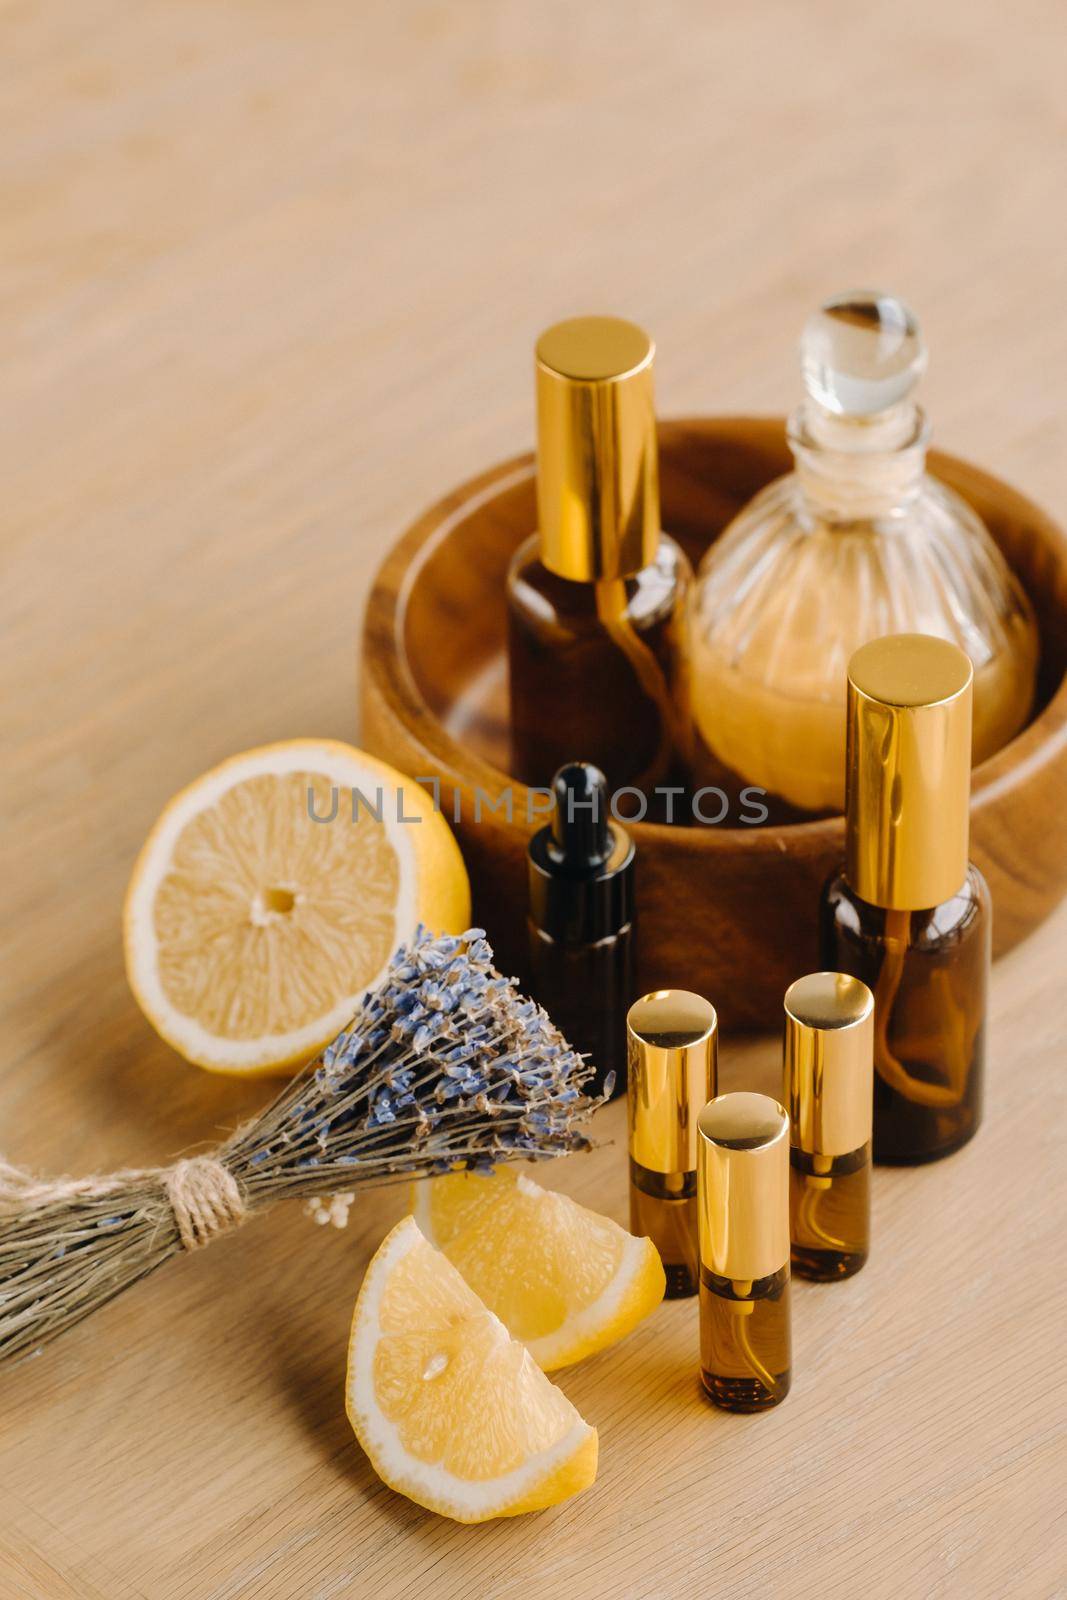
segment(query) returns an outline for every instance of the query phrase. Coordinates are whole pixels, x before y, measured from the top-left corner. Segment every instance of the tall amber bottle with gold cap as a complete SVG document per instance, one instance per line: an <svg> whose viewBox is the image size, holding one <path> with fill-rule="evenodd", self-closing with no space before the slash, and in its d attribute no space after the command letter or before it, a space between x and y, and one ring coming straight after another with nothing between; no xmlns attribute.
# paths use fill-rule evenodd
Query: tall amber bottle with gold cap
<svg viewBox="0 0 1067 1600"><path fill-rule="evenodd" d="M698 1117L698 1202L700 1269L699 1311L701 1380L707 1393L718 1405L733 1411L759 1411L780 1403L790 1389L791 1373L789 1169L789 1118L782 1105L762 1094L735 1092L710 1100Z"/></svg>
<svg viewBox="0 0 1067 1600"><path fill-rule="evenodd" d="M538 530L515 552L508 578L510 712L512 771L525 783L547 788L560 765L580 758L605 772L612 792L631 786L644 794L683 781L688 740L688 668L686 596L692 573L684 553L660 528L657 447L653 395L654 344L643 330L619 318L582 316L550 327L536 344ZM619 807L628 815L643 815L643 802L635 795Z"/></svg>
<svg viewBox="0 0 1067 1600"><path fill-rule="evenodd" d="M718 1027L716 1010L704 997L686 990L659 990L646 995L631 1005L627 1015L629 1162L631 1232L651 1238L661 1255L666 1275L668 1299L692 1296L698 1288L697 1174L697 1119L705 1103L717 1093Z"/></svg>
<svg viewBox="0 0 1067 1600"><path fill-rule="evenodd" d="M892 1163L918 1163L948 1155L974 1136L982 1115L987 991L991 949L991 901L985 880L968 858L972 683L972 666L961 648L940 639L906 633L873 641L853 654L848 671L845 865L824 891L822 928L824 965L862 978L874 992L874 1159Z"/></svg>

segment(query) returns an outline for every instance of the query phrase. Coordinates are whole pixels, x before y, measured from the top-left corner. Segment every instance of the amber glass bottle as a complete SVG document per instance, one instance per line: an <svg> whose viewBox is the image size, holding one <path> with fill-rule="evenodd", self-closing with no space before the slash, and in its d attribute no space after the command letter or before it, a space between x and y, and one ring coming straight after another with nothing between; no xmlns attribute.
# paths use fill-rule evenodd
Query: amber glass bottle
<svg viewBox="0 0 1067 1600"><path fill-rule="evenodd" d="M917 635L898 635L875 641L855 653L849 665L845 868L829 881L823 896L822 945L824 964L859 977L874 991L874 1159L889 1164L935 1160L956 1150L974 1135L982 1114L988 976L991 953L991 901L983 876L968 860L972 667L962 651L946 642Z"/></svg>
<svg viewBox="0 0 1067 1600"><path fill-rule="evenodd" d="M625 1017L634 992L632 959L634 844L627 831L609 819L606 778L589 763L569 763L557 772L552 783L555 805L551 822L531 837L527 853L529 904L528 922L529 989L575 1049L587 1055L596 1071L588 1092L614 1094L625 1089L627 1057Z"/></svg>
<svg viewBox="0 0 1067 1600"><path fill-rule="evenodd" d="M874 1156L879 1162L914 1162L945 1156L969 1140L980 1123L983 1101L987 987L991 955L992 916L989 889L980 871L971 864L957 894L929 910L892 910L867 903L853 893L843 872L832 879L825 890L823 916L824 951L833 950L836 962L865 981L876 993L874 1116Z"/></svg>
<svg viewBox="0 0 1067 1600"><path fill-rule="evenodd" d="M718 1029L716 1009L701 996L685 990L654 991L632 1004L627 1015L630 1206L631 1232L652 1239L664 1263L668 1299L695 1295L698 1285L697 1165L697 1120L702 1108L717 1093Z"/></svg>
<svg viewBox="0 0 1067 1600"><path fill-rule="evenodd" d="M701 1381L712 1401L730 1411L759 1411L778 1404L787 1395L791 1380L789 1195L789 1118L782 1105L758 1093L731 1093L712 1100L698 1117L698 1199L700 1270L699 1312Z"/></svg>
<svg viewBox="0 0 1067 1600"><path fill-rule="evenodd" d="M706 1393L724 1409L742 1412L764 1410L782 1401L790 1387L790 1271L788 1263L775 1274L762 1280L740 1282L701 1272L700 1305L701 1376Z"/></svg>
<svg viewBox="0 0 1067 1600"><path fill-rule="evenodd" d="M515 552L508 578L511 769L524 783L545 788L564 761L588 760L605 772L612 792L631 786L647 796L657 786L684 784L689 734L686 596L692 573L685 554L660 530L657 453L652 378L654 346L643 330L616 318L586 317L557 324L542 335L537 347L538 450L537 465L538 530ZM619 812L641 815L636 795Z"/></svg>
<svg viewBox="0 0 1067 1600"><path fill-rule="evenodd" d="M873 996L864 981L843 972L819 972L797 979L786 992L783 1060L784 1102L790 1114L790 1215L793 1270L804 1277L830 1281L852 1275L866 1263L869 1248L872 1097Z"/></svg>

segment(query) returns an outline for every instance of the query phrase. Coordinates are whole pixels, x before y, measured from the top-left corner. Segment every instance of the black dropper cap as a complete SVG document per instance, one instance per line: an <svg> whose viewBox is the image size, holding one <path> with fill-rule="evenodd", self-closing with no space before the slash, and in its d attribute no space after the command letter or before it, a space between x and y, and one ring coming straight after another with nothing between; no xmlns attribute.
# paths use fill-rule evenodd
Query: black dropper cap
<svg viewBox="0 0 1067 1600"><path fill-rule="evenodd" d="M587 762L571 762L560 768L553 780L554 810L551 822L534 835L528 847L529 913L534 924L554 939L568 943L592 943L617 934L632 921L634 844L628 832L610 818L607 779L597 767Z"/></svg>

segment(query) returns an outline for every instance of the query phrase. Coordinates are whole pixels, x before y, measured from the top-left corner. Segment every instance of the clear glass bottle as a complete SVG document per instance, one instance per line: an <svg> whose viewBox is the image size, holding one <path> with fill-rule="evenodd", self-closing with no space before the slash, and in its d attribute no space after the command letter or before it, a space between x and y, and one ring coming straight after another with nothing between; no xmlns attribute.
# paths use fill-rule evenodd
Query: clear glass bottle
<svg viewBox="0 0 1067 1600"><path fill-rule="evenodd" d="M722 1095L706 1104L698 1119L698 1198L700 1273L699 1307L701 1381L709 1397L726 1410L759 1411L780 1403L789 1391L791 1376L789 1172L789 1116L781 1105L765 1095L743 1092Z"/></svg>
<svg viewBox="0 0 1067 1600"><path fill-rule="evenodd" d="M692 603L692 693L701 774L730 775L764 788L780 802L771 814L840 810L844 799L845 675L853 651L875 637L902 632L930 633L964 648L974 667L974 762L983 761L1020 731L1032 706L1038 651L1032 606L980 519L959 495L924 471L929 428L911 393L925 366L925 350L915 317L902 302L888 295L864 292L832 298L808 320L801 346L806 398L789 421L789 438L796 469L762 490L712 545L700 568Z"/></svg>
<svg viewBox="0 0 1067 1600"><path fill-rule="evenodd" d="M547 787L561 764L581 758L604 771L612 791L631 786L647 795L658 785L685 784L690 740L687 597L692 572L685 554L660 528L657 449L652 382L654 344L641 329L618 318L584 317L557 324L542 335L537 346L538 447L537 484L539 530L515 552L507 582L511 753L512 773L530 786Z"/></svg>
<svg viewBox="0 0 1067 1600"><path fill-rule="evenodd" d="M822 908L822 955L826 966L860 977L874 993L873 1159L907 1164L939 1159L965 1144L977 1130L982 1115L988 979L991 956L992 909L988 888L979 870L968 861L972 672L964 653L941 640L911 635L877 640L855 653L848 673L848 751L845 865L825 887Z"/></svg>
<svg viewBox="0 0 1067 1600"><path fill-rule="evenodd" d="M792 1269L801 1276L829 1281L852 1275L863 1267L869 1254L872 1109L873 994L864 982L851 974L829 971L810 974L795 981L786 992L783 1057L784 1101L790 1116L790 1213Z"/></svg>
<svg viewBox="0 0 1067 1600"><path fill-rule="evenodd" d="M653 1240L665 1267L668 1299L695 1295L698 1285L697 1169L697 1119L703 1106L717 1093L718 1027L716 1010L704 997L685 990L660 990L646 995L631 1006L627 1015L628 1075L628 1134L631 1232Z"/></svg>

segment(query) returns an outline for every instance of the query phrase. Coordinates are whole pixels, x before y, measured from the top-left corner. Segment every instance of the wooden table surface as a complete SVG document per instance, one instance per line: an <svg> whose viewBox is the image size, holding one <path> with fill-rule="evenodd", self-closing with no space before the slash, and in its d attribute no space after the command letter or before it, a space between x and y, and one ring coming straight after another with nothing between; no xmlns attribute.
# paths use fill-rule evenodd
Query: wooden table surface
<svg viewBox="0 0 1067 1600"><path fill-rule="evenodd" d="M804 314L828 291L872 282L897 288L920 309L933 355L924 394L939 443L988 466L1067 517L1067 298L1063 286L1067 46L1061 0L902 0L887 9L813 3L392 4L14 0L2 10L4 632L0 1145L10 1159L76 1173L167 1158L211 1140L266 1095L188 1068L152 1034L124 985L120 903L136 849L170 793L226 754L273 738L356 734L357 629L374 566L400 528L448 486L530 442L532 340L542 324L577 310L631 314L657 335L662 412L785 410L797 396L795 341ZM423 1513L379 1484L351 1436L341 1402L346 1329L366 1259L399 1209L395 1196L369 1202L343 1235L285 1212L168 1269L0 1380L0 1595L5 1600L331 1600L335 1597L767 1596L1038 1597L1067 1594L1063 1483L1065 909L995 971L989 1120L975 1145L939 1167L876 1174L876 1253L854 1283L796 1290L796 1388L779 1412L751 1419L715 1414L696 1394L694 1302L667 1305L625 1343L559 1378L601 1435L601 1477L584 1498L542 1515L466 1530ZM626 1198L619 1108L602 1117L611 1145L550 1172L549 1181L624 1218ZM776 1041L725 1040L726 1083L774 1084Z"/></svg>

